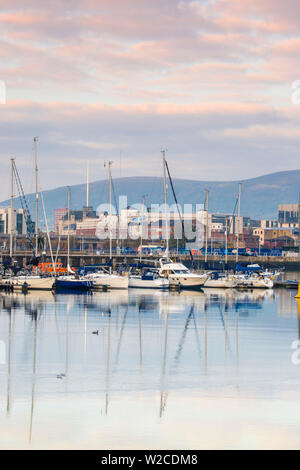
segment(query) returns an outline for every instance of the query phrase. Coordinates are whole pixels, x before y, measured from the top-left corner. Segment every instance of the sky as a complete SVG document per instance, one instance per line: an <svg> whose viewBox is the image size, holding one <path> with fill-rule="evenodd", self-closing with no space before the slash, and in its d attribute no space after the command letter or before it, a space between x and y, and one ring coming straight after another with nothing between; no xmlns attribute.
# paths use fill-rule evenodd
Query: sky
<svg viewBox="0 0 300 470"><path fill-rule="evenodd" d="M160 150L166 147L168 161L173 177L206 180L239 180L277 171L299 169L300 105L295 97L298 84L292 85L300 76L300 2L296 0L201 0L78 0L42 2L35 0L0 0L0 79L6 86L6 103L0 104L0 169L1 173L0 200L9 196L9 160L14 156L26 191L34 190L33 137L39 135L38 152L41 188L45 189L85 182L86 161L90 161L91 180L106 178L105 160L113 161L113 176L162 176Z"/></svg>

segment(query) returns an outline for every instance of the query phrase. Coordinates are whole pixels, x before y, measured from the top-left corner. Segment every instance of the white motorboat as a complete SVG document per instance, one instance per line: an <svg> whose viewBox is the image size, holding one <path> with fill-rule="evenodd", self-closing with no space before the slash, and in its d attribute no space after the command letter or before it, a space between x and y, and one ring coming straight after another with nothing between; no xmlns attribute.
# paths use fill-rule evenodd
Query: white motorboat
<svg viewBox="0 0 300 470"><path fill-rule="evenodd" d="M37 275L29 276L18 276L10 278L10 283L13 285L14 289L21 289L25 287L29 290L52 290L55 280L55 278L51 277L42 277Z"/></svg>
<svg viewBox="0 0 300 470"><path fill-rule="evenodd" d="M169 279L162 277L160 277L158 272L153 270L149 270L140 275L130 275L129 280L129 286L130 288L165 289L169 289Z"/></svg>
<svg viewBox="0 0 300 470"><path fill-rule="evenodd" d="M97 271L99 272L92 273L85 276L85 278L93 282L93 289L101 288L102 286L106 286L110 289L128 289L129 281L128 276L126 275L110 274L103 271Z"/></svg>
<svg viewBox="0 0 300 470"><path fill-rule="evenodd" d="M177 285L183 288L199 288L203 286L207 279L207 274L202 274L192 273L188 268L181 263L174 263L171 259L167 258L162 258L158 261L160 266L159 271L160 276L168 279L171 286L172 285Z"/></svg>

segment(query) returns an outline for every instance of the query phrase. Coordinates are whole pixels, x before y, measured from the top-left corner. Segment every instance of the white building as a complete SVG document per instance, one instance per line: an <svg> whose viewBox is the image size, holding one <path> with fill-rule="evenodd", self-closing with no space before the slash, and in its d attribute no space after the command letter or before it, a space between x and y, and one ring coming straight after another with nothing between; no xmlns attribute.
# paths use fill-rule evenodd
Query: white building
<svg viewBox="0 0 300 470"><path fill-rule="evenodd" d="M26 224L23 209L13 209L12 216L12 228L13 234L23 235L26 234ZM10 234L11 224L11 207L0 207L0 234L6 235Z"/></svg>

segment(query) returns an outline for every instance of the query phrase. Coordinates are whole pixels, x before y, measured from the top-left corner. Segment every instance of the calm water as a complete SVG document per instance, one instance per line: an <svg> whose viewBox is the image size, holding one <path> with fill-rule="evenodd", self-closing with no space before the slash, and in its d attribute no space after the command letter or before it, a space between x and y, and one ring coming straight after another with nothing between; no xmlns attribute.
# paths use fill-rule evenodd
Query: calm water
<svg viewBox="0 0 300 470"><path fill-rule="evenodd" d="M291 344L300 337L300 324L297 303L294 298L295 291L284 290L239 292L206 289L205 293L182 292L178 293L139 291L100 293L85 295L54 295L50 293L0 294L0 340L5 344L6 360L0 366L0 448L32 448L158 449L221 448L300 448L300 365L293 364Z"/></svg>

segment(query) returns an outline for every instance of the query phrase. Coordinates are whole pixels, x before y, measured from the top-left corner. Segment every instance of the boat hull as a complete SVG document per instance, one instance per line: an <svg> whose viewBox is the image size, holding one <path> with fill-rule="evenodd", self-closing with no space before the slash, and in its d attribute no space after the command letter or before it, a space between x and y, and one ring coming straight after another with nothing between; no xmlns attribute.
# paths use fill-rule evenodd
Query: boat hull
<svg viewBox="0 0 300 470"><path fill-rule="evenodd" d="M188 275L183 276L173 275L169 275L168 278L171 287L173 285L179 286L184 289L198 289L204 286L205 283L207 279L207 276L202 276L198 275L194 276L190 274Z"/></svg>
<svg viewBox="0 0 300 470"><path fill-rule="evenodd" d="M94 286L92 281L76 279L69 280L65 279L57 279L55 283L55 288L59 290L81 291L85 291L90 289Z"/></svg>
<svg viewBox="0 0 300 470"><path fill-rule="evenodd" d="M228 279L209 279L204 283L204 287L213 288L233 288L237 285L236 281Z"/></svg>
<svg viewBox="0 0 300 470"><path fill-rule="evenodd" d="M143 278L136 276L134 276L129 278L129 287L131 288L135 288L156 289L168 289L169 287L169 281L168 279L160 278L148 280L149 279L141 279Z"/></svg>
<svg viewBox="0 0 300 470"><path fill-rule="evenodd" d="M10 281L14 288L15 289L21 289L25 287L29 290L47 290L49 291L53 289L53 287L55 280L51 277L35 277L23 276L25 277L12 278Z"/></svg>
<svg viewBox="0 0 300 470"><path fill-rule="evenodd" d="M107 286L110 289L128 289L129 282L128 281L128 277L126 276L120 276L114 275L105 274L89 278L92 280L93 284L93 288L95 289L99 288L100 290L103 286Z"/></svg>
<svg viewBox="0 0 300 470"><path fill-rule="evenodd" d="M238 287L241 288L253 288L268 289L272 289L274 285L273 281L269 279L256 279L252 280L250 279L248 280L241 281L238 283Z"/></svg>

